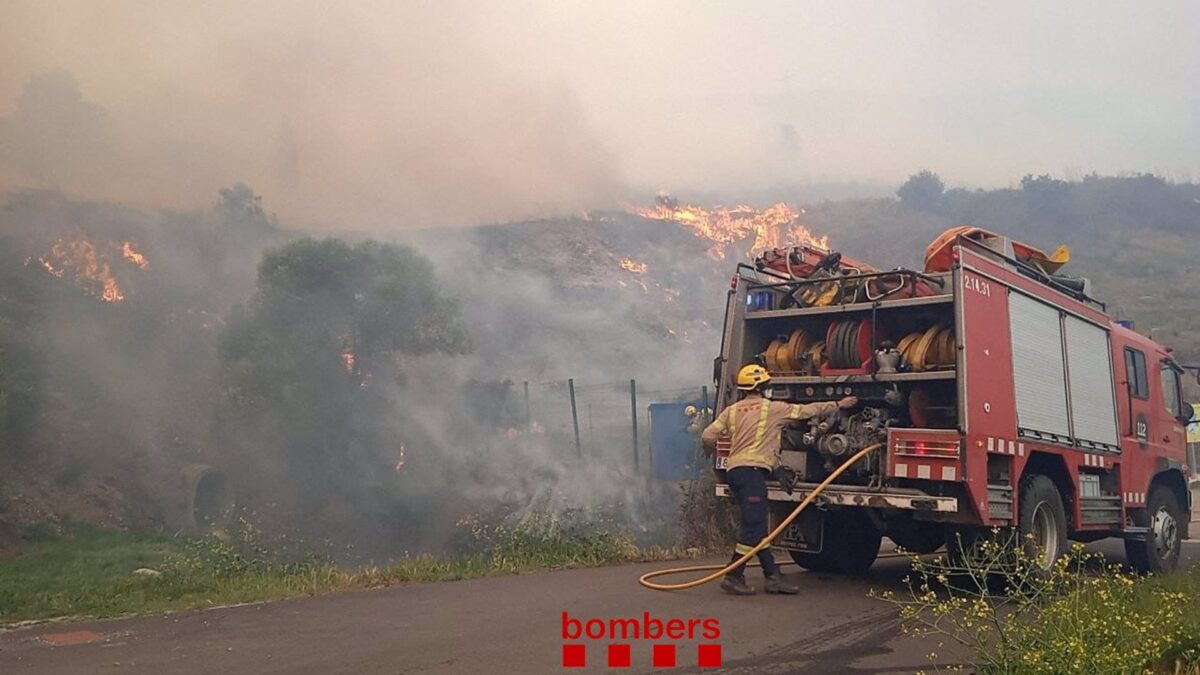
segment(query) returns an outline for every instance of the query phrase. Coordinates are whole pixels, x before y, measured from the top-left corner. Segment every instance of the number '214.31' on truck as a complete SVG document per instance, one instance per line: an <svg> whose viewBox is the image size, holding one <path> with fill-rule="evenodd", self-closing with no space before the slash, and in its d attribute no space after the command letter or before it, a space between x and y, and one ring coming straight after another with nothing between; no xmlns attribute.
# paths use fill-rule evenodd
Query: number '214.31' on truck
<svg viewBox="0 0 1200 675"><path fill-rule="evenodd" d="M1088 281L1059 273L1070 254L1064 246L1051 254L978 228L962 227L947 231L927 248L924 271L881 271L842 255L804 246L765 252L753 265L739 264L728 298L721 352L715 364L718 412L735 400L734 376L744 364L759 363L771 373L768 397L798 403L858 396L859 406L784 431L782 458L787 485L770 482L771 518L779 520L855 451L877 443L884 444L841 475L775 544L808 569L848 572L864 571L875 561L883 535L910 552L930 552L949 542L974 541L999 527L1032 540L1045 567L1066 551L1068 539L1087 542L1107 537L1123 537L1130 565L1156 573L1176 568L1189 521L1190 495L1186 482L1185 426L1192 412L1182 401L1179 366L1169 349L1110 318L1103 303L1091 298ZM729 443L717 442L717 496L730 497L723 473Z"/></svg>

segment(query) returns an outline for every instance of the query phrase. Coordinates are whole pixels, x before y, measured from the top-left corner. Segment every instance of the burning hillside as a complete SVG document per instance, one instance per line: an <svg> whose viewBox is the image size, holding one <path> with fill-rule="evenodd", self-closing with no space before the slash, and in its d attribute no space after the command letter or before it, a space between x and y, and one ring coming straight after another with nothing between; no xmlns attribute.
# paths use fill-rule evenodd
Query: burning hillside
<svg viewBox="0 0 1200 675"><path fill-rule="evenodd" d="M149 269L149 260L129 241L98 246L81 232L77 232L67 237L58 238L46 255L38 258L40 265L53 276L63 278L69 273L71 280L89 295L105 302L118 303L125 299L125 293L113 272L113 260L122 260L142 270ZM33 262L31 258L25 261L27 266Z"/></svg>
<svg viewBox="0 0 1200 675"><path fill-rule="evenodd" d="M257 302L232 310L231 304L250 299L262 249L295 237L268 226L252 192L229 190L209 213L158 217L131 211L95 211L90 205L52 196L27 197L10 209L5 226L22 278L45 292L43 318L28 343L45 354L45 406L22 444L66 467L30 468L26 479L53 486L55 472L76 471L87 483L71 488L87 496L103 480L130 501L106 509L139 526L183 513L164 489L180 465L204 464L237 476L238 499L249 505L276 505L259 513L265 527L278 530L297 522L324 537L334 532L359 546L376 541L381 555L388 547L438 541L438 534L396 525L391 539L378 537L379 523L414 523L397 515L432 508L448 484L484 506L500 498L523 507L574 479L560 450L573 444L562 384L572 377L580 387L590 436L594 417L597 448L616 423L626 439L628 380L642 372L655 375L637 386L647 401L703 386L716 344L731 262L745 244L768 245L801 231L798 213L784 206L765 210L674 207L658 218L618 210L571 218L414 233L409 237L438 269L433 285L454 299L475 346L470 354L379 356L380 345L442 344L438 332L387 342L397 329L367 334L387 312L363 312L377 322L328 330L328 340L296 345L311 333L271 325L291 313L265 312L263 322L247 324ZM508 380L532 384L532 438L497 436L513 426L512 393L492 395L491 385ZM571 482L572 500L596 505L615 496L591 485L626 485L605 472L628 470L623 456L599 458L586 495ZM513 481L487 450L499 447L511 457L561 472L554 481ZM280 442L248 417L258 404L287 406L289 441ZM324 279L307 266L326 257L282 257L270 279L287 271L303 289ZM328 474L333 465L340 479L320 495L294 487ZM333 301L318 312L323 326L350 304ZM34 506L48 513L57 501L51 486ZM274 369L281 364L307 364L283 378ZM614 404L605 397L613 381L621 385ZM330 433L338 425L371 433ZM431 411L418 404L431 398L442 402ZM195 415L198 409L220 409L218 416ZM221 387L210 386L212 372L221 374ZM122 302L122 312L105 311Z"/></svg>
<svg viewBox="0 0 1200 675"><path fill-rule="evenodd" d="M827 236L816 237L800 222L804 209L796 210L781 202L763 209L747 205L703 207L679 203L670 195L659 194L654 207L630 207L630 211L646 219L673 222L691 229L696 236L712 241L707 253L715 260L725 259L729 246L749 240L750 245L745 254L752 256L764 250L806 244L825 249L829 247Z"/></svg>
<svg viewBox="0 0 1200 675"><path fill-rule="evenodd" d="M529 318L523 325L542 325L541 341L558 332L571 346L555 366L553 377L577 376L599 363L597 378L644 357L653 363L664 357L683 366L674 373L682 380L698 376L718 339L714 327L719 325L731 263L724 258L747 259L765 249L803 244L828 247L828 237L815 235L800 222L805 212L782 203L765 208L681 205L671 196L659 195L653 207L626 207L624 211L594 212L572 219L552 219L477 228L469 239L492 281L484 294L472 282L457 291L467 302L493 306L503 284L493 283L501 278L518 289L532 283L519 304L531 304L534 294L547 294L547 310ZM596 326L578 335L573 330L591 320L585 313L603 311L609 319L604 323L624 336L598 340ZM436 257L444 248L444 234L431 231L429 241L419 240L418 246ZM607 352L636 346L637 353L607 364ZM517 369L548 368L540 356L537 364L521 363ZM676 351L681 342L697 345L685 355ZM520 343L534 338L523 335L503 344ZM493 354L492 358L510 360L511 354ZM572 324L569 332L556 324ZM595 345L594 349L581 349L579 345Z"/></svg>

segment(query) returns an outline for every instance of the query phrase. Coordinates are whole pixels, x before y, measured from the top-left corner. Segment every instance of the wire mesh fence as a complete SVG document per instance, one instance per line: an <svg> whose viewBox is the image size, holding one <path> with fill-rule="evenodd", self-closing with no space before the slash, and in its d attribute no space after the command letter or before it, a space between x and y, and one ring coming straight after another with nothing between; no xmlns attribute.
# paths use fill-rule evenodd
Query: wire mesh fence
<svg viewBox="0 0 1200 675"><path fill-rule="evenodd" d="M703 385L676 387L657 387L644 389L632 379L602 382L569 379L563 380L518 383L515 388L524 408L522 416L531 430L544 434L562 453L573 454L585 459L617 462L637 468L639 472L649 473L652 461L650 406L658 403L701 402L713 393Z"/></svg>

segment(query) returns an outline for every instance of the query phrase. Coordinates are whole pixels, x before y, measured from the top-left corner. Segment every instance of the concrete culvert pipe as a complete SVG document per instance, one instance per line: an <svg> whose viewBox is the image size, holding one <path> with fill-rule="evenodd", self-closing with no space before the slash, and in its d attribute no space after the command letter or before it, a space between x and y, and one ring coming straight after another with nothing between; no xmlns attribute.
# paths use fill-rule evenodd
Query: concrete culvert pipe
<svg viewBox="0 0 1200 675"><path fill-rule="evenodd" d="M192 532L205 532L225 527L231 518L235 501L234 494L230 481L224 472L210 466L200 465L190 465L183 470L183 479L187 501L183 521L184 528Z"/></svg>

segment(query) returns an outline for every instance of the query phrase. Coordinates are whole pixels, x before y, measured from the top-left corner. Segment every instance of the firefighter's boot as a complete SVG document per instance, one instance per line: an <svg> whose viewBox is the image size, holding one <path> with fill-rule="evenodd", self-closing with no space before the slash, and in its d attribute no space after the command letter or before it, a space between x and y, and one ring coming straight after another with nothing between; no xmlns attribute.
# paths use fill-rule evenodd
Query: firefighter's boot
<svg viewBox="0 0 1200 675"><path fill-rule="evenodd" d="M719 587L725 592L736 595L755 595L755 589L747 584L744 576L740 576L726 575Z"/></svg>
<svg viewBox="0 0 1200 675"><path fill-rule="evenodd" d="M764 589L766 593L781 594L799 594L799 587L784 580L779 574L767 576Z"/></svg>

